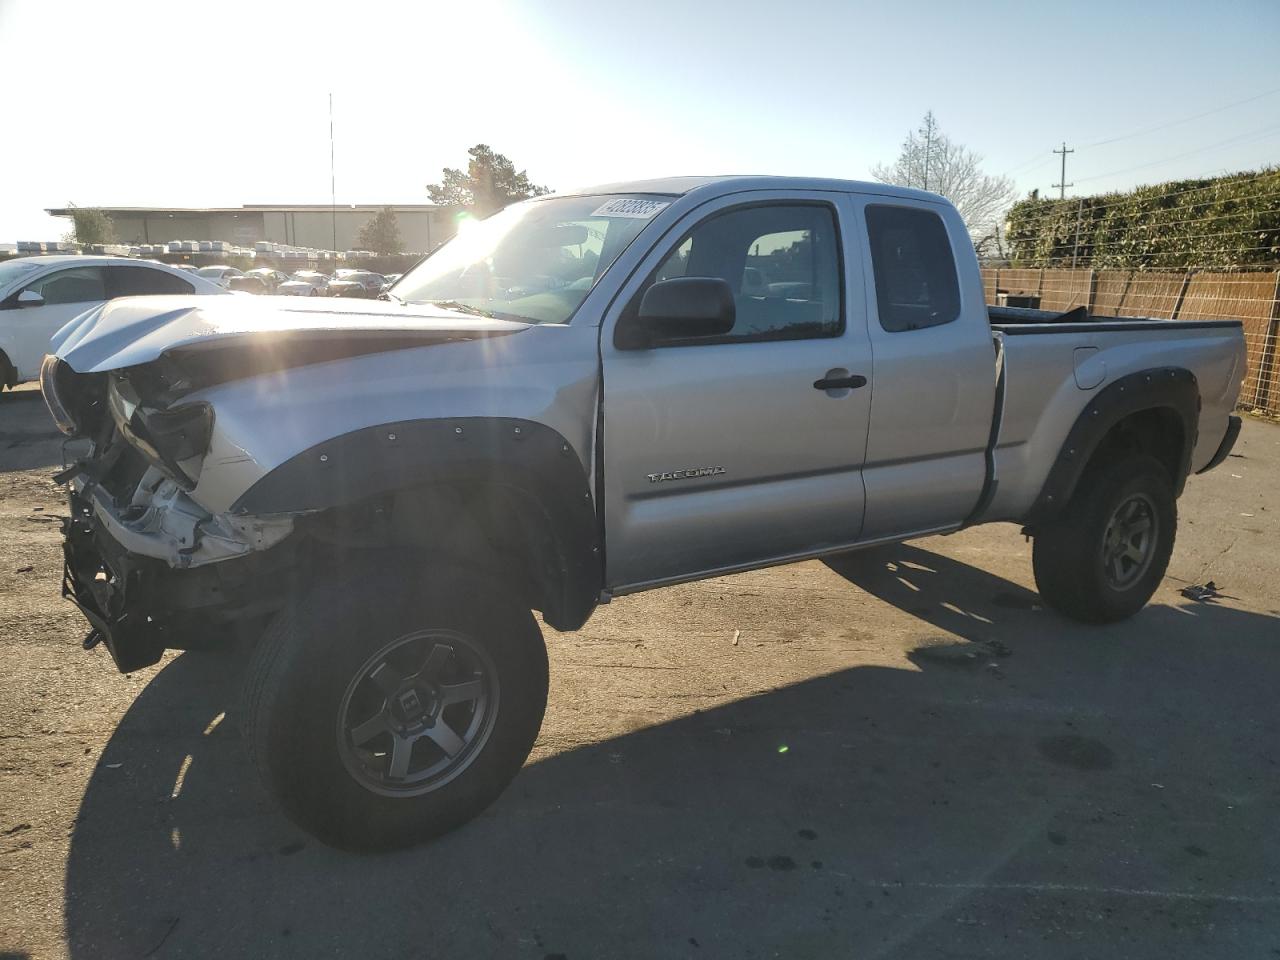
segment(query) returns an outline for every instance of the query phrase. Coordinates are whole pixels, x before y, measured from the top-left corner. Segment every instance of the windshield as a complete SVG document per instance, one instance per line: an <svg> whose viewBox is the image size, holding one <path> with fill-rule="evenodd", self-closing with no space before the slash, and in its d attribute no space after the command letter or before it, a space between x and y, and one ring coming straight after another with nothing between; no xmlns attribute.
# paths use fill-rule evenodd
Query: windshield
<svg viewBox="0 0 1280 960"><path fill-rule="evenodd" d="M0 262L0 288L5 287L15 280L28 274L37 269L39 264L21 260L12 260L5 262Z"/></svg>
<svg viewBox="0 0 1280 960"><path fill-rule="evenodd" d="M399 280L394 288L394 298L411 303L443 303L499 318L541 323L566 323L598 279L650 219L670 203L671 197L610 196L558 198L517 204L485 220L461 220L457 236Z"/></svg>

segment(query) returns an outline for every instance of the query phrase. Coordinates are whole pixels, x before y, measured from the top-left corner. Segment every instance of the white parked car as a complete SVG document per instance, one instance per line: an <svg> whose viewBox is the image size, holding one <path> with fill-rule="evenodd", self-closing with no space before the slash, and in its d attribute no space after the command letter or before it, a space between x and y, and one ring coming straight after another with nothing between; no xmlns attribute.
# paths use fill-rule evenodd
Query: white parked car
<svg viewBox="0 0 1280 960"><path fill-rule="evenodd" d="M197 269L196 275L218 285L224 289L229 287L230 279L237 276L244 276L243 272L235 267L222 265L218 266L207 266Z"/></svg>
<svg viewBox="0 0 1280 960"><path fill-rule="evenodd" d="M324 274L314 271L300 271L293 274L290 279L278 285L275 291L278 295L307 296L327 296L330 278Z"/></svg>
<svg viewBox="0 0 1280 960"><path fill-rule="evenodd" d="M74 317L115 297L167 294L221 294L227 292L210 281L163 264L120 257L67 255L18 258L0 262L0 389L36 379L51 336Z"/></svg>

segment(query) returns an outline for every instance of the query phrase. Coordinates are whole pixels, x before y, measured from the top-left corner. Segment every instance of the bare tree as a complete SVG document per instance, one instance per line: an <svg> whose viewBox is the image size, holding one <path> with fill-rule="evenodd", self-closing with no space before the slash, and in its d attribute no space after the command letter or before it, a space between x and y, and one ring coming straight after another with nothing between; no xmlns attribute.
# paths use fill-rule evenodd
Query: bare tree
<svg viewBox="0 0 1280 960"><path fill-rule="evenodd" d="M998 235L1001 220L1016 196L1014 182L1007 177L986 175L982 170L980 155L952 141L941 131L933 114L928 111L919 129L910 133L904 142L899 156L891 166L879 165L872 168L872 175L881 182L927 190L943 195L954 203L974 238L988 238L988 243Z"/></svg>

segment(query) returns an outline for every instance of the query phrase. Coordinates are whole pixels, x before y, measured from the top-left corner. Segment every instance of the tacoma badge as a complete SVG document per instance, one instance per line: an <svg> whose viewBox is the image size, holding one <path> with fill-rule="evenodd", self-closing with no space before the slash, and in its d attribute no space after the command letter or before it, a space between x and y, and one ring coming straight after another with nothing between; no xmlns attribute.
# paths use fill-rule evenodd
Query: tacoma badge
<svg viewBox="0 0 1280 960"><path fill-rule="evenodd" d="M727 472L723 466L713 466L687 469L661 473L652 473L646 475L651 483L666 481L697 478L723 475Z"/></svg>

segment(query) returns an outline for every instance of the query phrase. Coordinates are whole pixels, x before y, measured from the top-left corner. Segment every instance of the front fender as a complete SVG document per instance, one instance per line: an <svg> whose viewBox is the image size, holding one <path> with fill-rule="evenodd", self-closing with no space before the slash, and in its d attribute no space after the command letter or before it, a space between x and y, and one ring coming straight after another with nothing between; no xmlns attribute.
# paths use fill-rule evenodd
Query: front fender
<svg viewBox="0 0 1280 960"><path fill-rule="evenodd" d="M545 619L559 629L575 629L587 620L601 592L603 567L597 520L586 469L568 441L554 429L532 421L494 416L400 421L361 429L336 437L295 455L256 482L232 505L231 513L259 516L335 509L395 494L444 486L478 494L501 490L504 521L519 527L518 541L527 545Z"/></svg>

